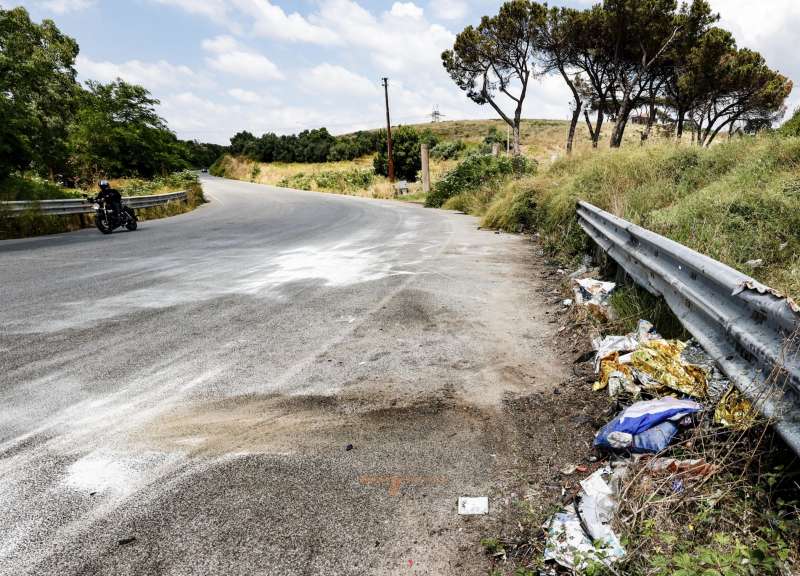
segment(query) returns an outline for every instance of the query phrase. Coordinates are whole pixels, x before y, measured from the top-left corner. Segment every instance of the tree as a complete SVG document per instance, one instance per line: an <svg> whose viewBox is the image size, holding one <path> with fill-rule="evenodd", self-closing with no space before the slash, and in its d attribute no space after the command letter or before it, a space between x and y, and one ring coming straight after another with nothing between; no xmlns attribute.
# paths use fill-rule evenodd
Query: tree
<svg viewBox="0 0 800 576"><path fill-rule="evenodd" d="M682 137L686 116L709 89L710 67L714 68L724 53L728 52L735 44L732 35L726 30L710 27L719 20L719 15L712 12L707 0L694 0L690 6L683 5L677 18L680 26L679 34L668 50L666 57L669 63L664 84L665 102L675 113L675 137L679 142Z"/></svg>
<svg viewBox="0 0 800 576"><path fill-rule="evenodd" d="M571 91L573 99L572 106L572 116L569 128L566 146L567 153L571 155L576 130L584 104L585 90L581 90L582 86L580 76L574 72L576 59L575 48L579 40L574 36L579 29L576 23L580 14L577 10L565 8L551 8L547 13L546 23L541 30L541 42L543 58L543 72L558 72Z"/></svg>
<svg viewBox="0 0 800 576"><path fill-rule="evenodd" d="M231 138L229 147L230 153L237 156L242 155L248 155L249 152L255 152L257 139L252 133L246 131L238 132Z"/></svg>
<svg viewBox="0 0 800 576"><path fill-rule="evenodd" d="M714 70L713 82L705 96L694 110L693 118L697 128L699 144L708 147L723 128L731 127L740 121L758 121L767 118L771 122L782 115L786 98L790 95L793 83L784 76L768 67L762 55L749 49L735 49L722 56Z"/></svg>
<svg viewBox="0 0 800 576"><path fill-rule="evenodd" d="M134 176L149 177L188 167L181 144L154 110L158 103L144 87L129 84L119 79L107 85L92 81L86 83L87 89L82 91L79 110L71 126L69 135L70 159L74 172L84 181L94 180L101 176Z"/></svg>
<svg viewBox="0 0 800 576"><path fill-rule="evenodd" d="M78 51L78 43L60 32L52 21L46 20L39 24L32 23L26 9L17 8L10 10L0 9L0 179L13 170L24 170L34 167L51 176L64 165L66 158L65 145L67 126L75 109L76 82L74 64Z"/></svg>
<svg viewBox="0 0 800 576"><path fill-rule="evenodd" d="M676 16L677 5L675 0L605 0L603 7L608 19L607 29L611 39L614 90L611 94L614 101L617 119L610 143L613 148L621 146L622 140L631 112L651 85L663 74L663 63L665 54L678 35L681 25Z"/></svg>
<svg viewBox="0 0 800 576"><path fill-rule="evenodd" d="M522 111L530 80L536 73L534 62L536 55L541 49L541 34L546 22L547 10L545 6L529 0L513 0L503 4L495 17L483 17L478 27L468 26L457 36L453 49L445 51L442 55L443 65L457 85L466 92L468 97L479 105L489 104L513 130L513 148L516 155L520 154L520 130ZM506 114L498 98L501 94L511 100L514 106L514 114Z"/></svg>
<svg viewBox="0 0 800 576"><path fill-rule="evenodd" d="M413 128L405 126L401 126L392 132L393 142L393 154L396 176L401 179L413 182L417 180L417 175L421 168L421 158L420 149L422 141L427 141L430 146L436 142L426 135L422 135ZM374 170L376 174L388 176L388 166L385 137L384 132L384 142L373 162Z"/></svg>
<svg viewBox="0 0 800 576"><path fill-rule="evenodd" d="M616 92L614 46L610 31L608 14L601 5L595 5L590 9L575 13L571 21L572 33L571 37L573 44L571 52L571 64L581 72L581 79L574 82L584 103L584 114L594 148L597 148L606 116L613 111L612 96ZM596 112L594 126L589 116L589 110Z"/></svg>

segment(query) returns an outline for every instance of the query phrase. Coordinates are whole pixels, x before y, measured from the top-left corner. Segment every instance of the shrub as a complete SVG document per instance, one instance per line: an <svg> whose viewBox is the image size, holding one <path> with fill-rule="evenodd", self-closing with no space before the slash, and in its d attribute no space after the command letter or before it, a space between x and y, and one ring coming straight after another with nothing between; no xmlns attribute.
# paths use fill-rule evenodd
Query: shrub
<svg viewBox="0 0 800 576"><path fill-rule="evenodd" d="M432 159L447 160L458 158L465 149L466 146L462 140L446 140L438 143L430 150L430 155Z"/></svg>
<svg viewBox="0 0 800 576"><path fill-rule="evenodd" d="M421 168L421 161L420 146L424 142L435 146L435 137L428 131L421 133L417 132L414 128L401 126L393 132L393 153L395 169L395 176L399 179L412 182L417 180L417 175ZM384 176L388 176L388 167L386 147L382 147L374 159L374 173Z"/></svg>
<svg viewBox="0 0 800 576"><path fill-rule="evenodd" d="M426 206L433 207L440 207L449 199L460 194L473 191L485 185L496 184L503 179L515 175L520 176L535 172L536 163L522 156L513 159L505 156L496 157L491 155L474 154L469 156L450 171L436 184L433 190L426 199Z"/></svg>
<svg viewBox="0 0 800 576"><path fill-rule="evenodd" d="M341 192L351 192L368 189L373 183L375 174L370 170L352 169L344 171L327 170L314 173L300 173L284 178L279 182L278 186L303 190L317 190Z"/></svg>
<svg viewBox="0 0 800 576"><path fill-rule="evenodd" d="M779 134L786 136L793 136L795 137L800 136L800 107L794 111L793 117L783 124L779 130Z"/></svg>

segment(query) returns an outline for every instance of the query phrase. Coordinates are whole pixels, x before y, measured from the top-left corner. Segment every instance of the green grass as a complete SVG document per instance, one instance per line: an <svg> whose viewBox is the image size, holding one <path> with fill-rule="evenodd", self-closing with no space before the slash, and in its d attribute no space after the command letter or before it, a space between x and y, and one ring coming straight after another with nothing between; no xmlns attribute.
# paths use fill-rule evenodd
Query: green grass
<svg viewBox="0 0 800 576"><path fill-rule="evenodd" d="M707 149L669 144L596 151L558 160L537 176L510 183L497 192L484 217L484 226L513 230L525 228L539 232L549 253L564 260L575 259L587 249L587 239L576 223L575 208L577 200L586 200L610 212L673 239L742 271L775 288L795 297L800 294L800 138L765 137L737 139ZM753 269L747 262L761 259L764 264Z"/></svg>
<svg viewBox="0 0 800 576"><path fill-rule="evenodd" d="M54 199L67 199L80 197L82 190L67 189L42 179L36 178L26 178L13 175L0 182L0 201L32 201Z"/></svg>

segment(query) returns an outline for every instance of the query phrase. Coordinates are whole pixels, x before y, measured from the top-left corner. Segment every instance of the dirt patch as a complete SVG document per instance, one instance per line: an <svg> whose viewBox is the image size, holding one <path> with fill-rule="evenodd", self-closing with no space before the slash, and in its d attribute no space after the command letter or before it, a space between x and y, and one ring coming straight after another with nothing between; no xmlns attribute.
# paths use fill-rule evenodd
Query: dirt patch
<svg viewBox="0 0 800 576"><path fill-rule="evenodd" d="M389 394L385 385L379 390L355 384L337 395L250 395L193 405L168 412L153 421L135 437L135 442L160 449L185 451L193 455L220 455L232 453L279 453L284 454L322 450L339 445L354 437L389 431L398 435L420 427L473 431L479 423L491 421L496 415L494 410L482 410L458 401L451 387L446 386L435 395Z"/></svg>

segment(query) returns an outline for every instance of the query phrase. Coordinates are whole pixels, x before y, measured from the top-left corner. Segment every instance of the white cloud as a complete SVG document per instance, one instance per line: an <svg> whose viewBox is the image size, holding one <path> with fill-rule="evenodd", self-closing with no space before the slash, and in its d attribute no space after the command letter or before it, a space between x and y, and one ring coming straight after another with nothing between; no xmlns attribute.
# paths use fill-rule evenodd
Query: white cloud
<svg viewBox="0 0 800 576"><path fill-rule="evenodd" d="M283 40L304 42L318 44L330 44L338 42L338 36L330 30L313 24L297 12L288 14L279 6L273 4L268 0L232 0L232 4L241 12L254 21L253 26L254 33L260 36L276 38Z"/></svg>
<svg viewBox="0 0 800 576"><path fill-rule="evenodd" d="M395 2L392 6L390 13L393 16L401 18L421 19L424 14L424 10L412 2Z"/></svg>
<svg viewBox="0 0 800 576"><path fill-rule="evenodd" d="M372 81L341 66L324 63L309 70L301 76L301 85L308 92L330 97L347 96L357 96L368 97L379 96L380 92L377 81Z"/></svg>
<svg viewBox="0 0 800 576"><path fill-rule="evenodd" d="M242 103L252 105L275 106L279 104L279 100L270 94L261 92L258 92L237 88L228 90L228 94L235 99Z"/></svg>
<svg viewBox="0 0 800 576"><path fill-rule="evenodd" d="M94 0L49 0L42 3L43 7L59 14L70 12L83 10L91 6L94 2Z"/></svg>
<svg viewBox="0 0 800 576"><path fill-rule="evenodd" d="M223 21L228 18L228 4L227 0L154 0L155 2L166 5L172 5L192 14L202 15L218 21Z"/></svg>
<svg viewBox="0 0 800 576"><path fill-rule="evenodd" d="M464 18L468 15L469 8L466 2L462 0L433 0L429 3L429 7L436 18L447 20L459 20Z"/></svg>
<svg viewBox="0 0 800 576"><path fill-rule="evenodd" d="M431 73L441 77L442 70L439 56L445 48L452 46L455 36L441 25L428 23L420 14L420 18L409 18L407 14L412 3L408 3L398 10L404 15L400 16L393 10L401 3L395 3L392 11L386 12L379 18L370 13L354 0L323 0L317 18L321 24L333 30L353 49L366 49L377 66L388 73L407 72L425 82Z"/></svg>
<svg viewBox="0 0 800 576"><path fill-rule="evenodd" d="M121 63L115 63L108 61L95 61L87 57L79 55L76 60L76 66L82 77L103 82L110 82L120 78L130 83L142 85L150 90L169 88L182 88L210 86L212 82L196 73L186 65L175 65L163 60L155 62L145 62L138 60L132 60Z"/></svg>
<svg viewBox="0 0 800 576"><path fill-rule="evenodd" d="M234 38L230 36L220 36L212 39L206 40L202 43L203 48L212 54L206 61L210 67L224 73L235 75L257 81L270 80L280 80L284 78L283 74L271 60L262 54L244 47Z"/></svg>

